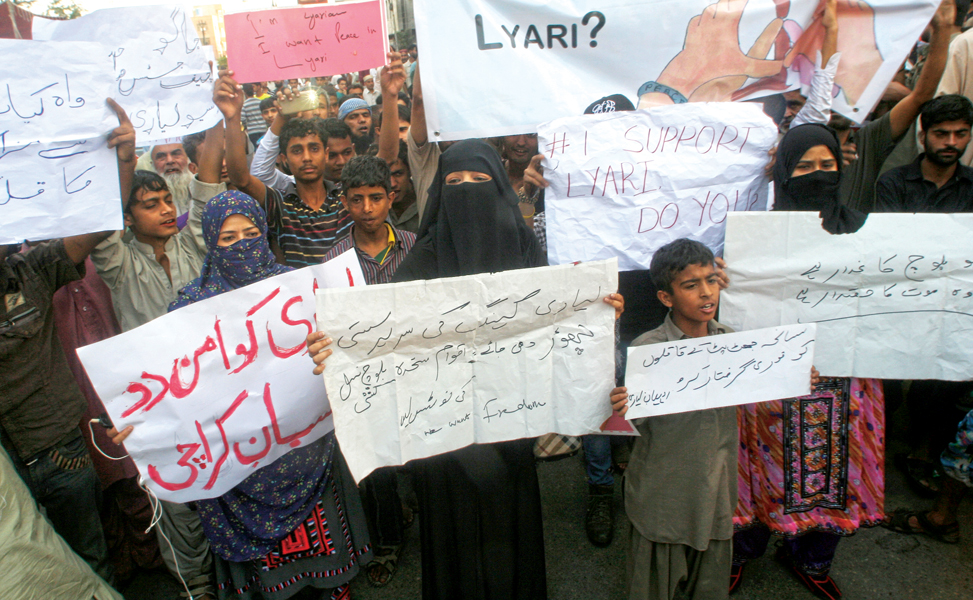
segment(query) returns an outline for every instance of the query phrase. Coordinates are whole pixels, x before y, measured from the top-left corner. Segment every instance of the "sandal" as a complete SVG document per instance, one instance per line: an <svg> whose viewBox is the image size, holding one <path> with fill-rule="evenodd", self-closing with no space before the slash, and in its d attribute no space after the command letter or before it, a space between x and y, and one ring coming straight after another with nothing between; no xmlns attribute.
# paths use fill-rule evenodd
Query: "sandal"
<svg viewBox="0 0 973 600"><path fill-rule="evenodd" d="M392 579L397 569L397 564L402 547L402 545L390 547L378 547L373 559L366 567L367 578L371 586L376 587L385 587Z"/></svg>
<svg viewBox="0 0 973 600"><path fill-rule="evenodd" d="M731 573L729 591L729 595L733 595L739 588L742 582L742 577L744 565L731 564Z"/></svg>
<svg viewBox="0 0 973 600"><path fill-rule="evenodd" d="M782 544L777 547L776 556L777 560L790 570L815 596L824 600L836 600L842 597L842 593L835 582L827 572L820 574L812 575L801 570L794 561L792 556Z"/></svg>
<svg viewBox="0 0 973 600"><path fill-rule="evenodd" d="M905 534L923 534L938 541L949 544L957 544L960 540L958 523L939 525L934 524L928 517L929 512L917 512L905 510L899 510L890 514L883 526L892 531ZM909 522L914 516L918 526L914 526Z"/></svg>
<svg viewBox="0 0 973 600"><path fill-rule="evenodd" d="M925 460L900 454L895 457L895 464L904 474L912 490L922 497L933 498L939 493L940 487L939 482L942 476L941 469L935 464Z"/></svg>

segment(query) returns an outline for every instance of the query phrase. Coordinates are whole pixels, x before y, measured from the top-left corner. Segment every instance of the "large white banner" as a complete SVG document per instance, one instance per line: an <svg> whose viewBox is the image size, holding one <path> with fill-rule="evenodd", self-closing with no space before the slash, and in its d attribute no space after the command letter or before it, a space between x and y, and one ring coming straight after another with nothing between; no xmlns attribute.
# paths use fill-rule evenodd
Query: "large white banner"
<svg viewBox="0 0 973 600"><path fill-rule="evenodd" d="M354 250L324 264L290 272L187 306L113 338L78 349L77 353L116 427L135 426L124 445L156 496L176 503L221 496L260 467L267 466L293 448L309 444L334 429L328 399L320 378L312 374L313 364L307 355L305 337L312 331L315 311L314 292L319 287L366 285Z"/></svg>
<svg viewBox="0 0 973 600"><path fill-rule="evenodd" d="M217 124L223 117L212 101L213 72L207 63L213 56L201 43L185 7L157 5L149 6L102 9L73 20L63 21L35 18L32 31L34 40L75 41L89 41L104 44L99 57L114 74L115 88L111 96L127 111L136 131L138 144L142 144L203 131Z"/></svg>
<svg viewBox="0 0 973 600"><path fill-rule="evenodd" d="M596 263L509 271L502 273L384 285L352 290L319 290L318 295L318 328L332 336L334 354L327 361L324 378L332 404L337 434L354 478L358 481L377 468L444 453L470 445L531 437L553 432L571 435L596 433L611 413L609 395L614 383L614 309L601 300L617 289L617 268L614 260Z"/></svg>
<svg viewBox="0 0 973 600"><path fill-rule="evenodd" d="M629 409L624 417L631 419L730 406L801 396L810 394L810 375L814 360L816 325L811 324L771 328L633 347L629 347L625 381L629 394Z"/></svg>
<svg viewBox="0 0 973 600"><path fill-rule="evenodd" d="M760 214L731 214L728 222L725 253L732 285L722 293L720 321L741 330L789 324L814 322L818 324L815 365L823 375L899 379L967 380L973 378L973 348L969 341L973 332L973 215L899 214L872 214L856 234L831 235L822 229L817 213L776 212Z"/></svg>
<svg viewBox="0 0 973 600"><path fill-rule="evenodd" d="M415 15L427 120L432 141L533 132L538 123L582 113L586 106L605 95L622 94L638 106L641 94L659 91L692 101L726 101L774 93L809 84L823 32L820 21L813 18L820 0L604 0L596 3L579 0L540 1L534 0L415 0ZM939 5L939 0L838 0L838 50L843 53L835 84L840 88L834 102L835 110L861 123L879 98Z"/></svg>
<svg viewBox="0 0 973 600"><path fill-rule="evenodd" d="M113 89L112 72L101 56L105 47L98 44L77 42L44 43L21 40L0 40L0 55L8 57L0 73L0 244L20 243L26 239L41 240L105 230L121 229L123 225L115 152L107 147L107 135L119 123L106 102Z"/></svg>
<svg viewBox="0 0 973 600"><path fill-rule="evenodd" d="M757 105L746 103L700 103L655 108L648 111L619 112L563 118L539 126L539 151L545 154L545 176L551 183L545 195L549 260L553 265L618 257L620 270L648 269L655 250L683 236L695 239L721 254L726 217L732 211L767 210L768 184L764 171L769 159L768 151L777 141L777 128Z"/></svg>

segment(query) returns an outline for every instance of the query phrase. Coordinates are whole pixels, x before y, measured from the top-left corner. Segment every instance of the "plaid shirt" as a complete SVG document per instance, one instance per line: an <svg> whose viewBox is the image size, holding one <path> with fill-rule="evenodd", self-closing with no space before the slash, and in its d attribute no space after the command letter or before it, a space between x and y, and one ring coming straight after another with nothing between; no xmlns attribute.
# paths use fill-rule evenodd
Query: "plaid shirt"
<svg viewBox="0 0 973 600"><path fill-rule="evenodd" d="M399 230L387 223L394 237L394 241L388 250L381 264L372 257L355 245L353 236L354 226L352 226L350 233L336 243L332 249L324 256L324 263L353 248L357 251L359 262L368 285L389 283L398 267L412 248L416 239L415 235L411 232Z"/></svg>

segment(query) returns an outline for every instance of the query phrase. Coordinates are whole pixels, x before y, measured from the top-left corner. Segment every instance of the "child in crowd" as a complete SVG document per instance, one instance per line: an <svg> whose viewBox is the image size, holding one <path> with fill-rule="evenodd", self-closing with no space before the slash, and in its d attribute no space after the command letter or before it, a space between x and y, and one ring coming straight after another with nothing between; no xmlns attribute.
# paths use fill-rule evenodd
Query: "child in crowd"
<svg viewBox="0 0 973 600"><path fill-rule="evenodd" d="M645 418L634 423L642 436L636 440L624 479L625 509L631 523L628 532L627 591L629 599L672 599L678 593L695 600L728 598L732 553L733 517L737 501L737 459L738 433L735 406ZM649 267L659 301L670 310L662 325L634 339L631 347L733 332L716 321L722 278L713 253L702 243L680 238L656 251ZM624 415L627 410L628 389L619 386L610 392L613 409ZM811 390L819 380L819 373L812 367Z"/></svg>
<svg viewBox="0 0 973 600"><path fill-rule="evenodd" d="M384 159L373 156L360 156L352 159L343 168L341 178L343 192L341 201L354 222L349 234L339 241L324 258L324 263L354 247L368 285L390 283L395 272L412 248L416 239L414 233L399 230L387 221L392 204L396 199L392 187L390 168ZM362 502L368 521L371 540L375 545L374 560L366 566L366 574L371 585L379 587L387 586L396 571L404 539L404 527L403 506L397 486L397 468L391 467L376 470L359 483Z"/></svg>
<svg viewBox="0 0 973 600"><path fill-rule="evenodd" d="M735 406L647 418L635 422L641 435L635 443L624 479L625 509L630 521L627 539L627 598L632 599L672 599L679 590L694 600L727 598L732 554L733 516L737 501L737 450L738 438ZM702 243L680 238L656 251L649 268L660 302L670 309L662 325L636 338L630 346L636 346L733 332L715 320L720 294L719 276L713 253ZM617 386L610 395L613 408L623 415L627 410L627 388Z"/></svg>

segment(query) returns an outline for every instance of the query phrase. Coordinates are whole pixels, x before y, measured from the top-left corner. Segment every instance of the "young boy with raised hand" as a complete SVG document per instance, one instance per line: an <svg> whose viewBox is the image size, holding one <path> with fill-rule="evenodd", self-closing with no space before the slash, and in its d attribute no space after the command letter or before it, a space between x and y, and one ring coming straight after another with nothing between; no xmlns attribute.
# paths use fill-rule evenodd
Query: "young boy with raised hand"
<svg viewBox="0 0 973 600"><path fill-rule="evenodd" d="M735 406L646 418L634 422L641 435L635 443L623 481L625 509L630 521L627 539L627 594L629 599L671 599L680 591L694 600L727 598L732 554L733 516L737 501L737 456L738 432ZM650 275L658 290L658 299L670 310L662 325L634 339L631 347L733 332L715 320L720 294L720 280L713 253L702 243L680 238L658 250L651 261ZM618 386L611 393L612 407L622 415L627 411L627 388Z"/></svg>
<svg viewBox="0 0 973 600"><path fill-rule="evenodd" d="M737 502L738 429L735 406L650 417L633 422L642 436L636 440L624 479L625 509L629 519L627 561L627 592L629 600L671 600L678 592L693 600L711 600L728 598L732 555L733 516ZM680 238L656 251L650 264L650 274L660 302L670 309L662 325L634 339L631 347L729 333L734 331L714 320L719 306L722 275L712 252L702 243ZM610 396L613 409L623 416L627 411L627 388L615 387ZM812 366L811 390L818 381L818 373Z"/></svg>

